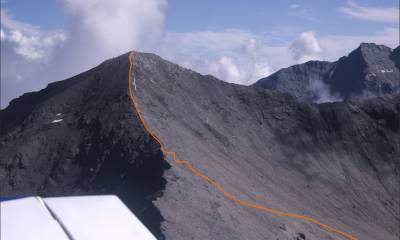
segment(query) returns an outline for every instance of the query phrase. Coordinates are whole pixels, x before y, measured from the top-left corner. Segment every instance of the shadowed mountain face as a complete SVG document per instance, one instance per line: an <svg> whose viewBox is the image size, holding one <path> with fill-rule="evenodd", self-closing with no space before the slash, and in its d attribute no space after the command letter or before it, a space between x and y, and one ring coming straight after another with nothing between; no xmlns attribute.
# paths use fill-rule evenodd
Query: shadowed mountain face
<svg viewBox="0 0 400 240"><path fill-rule="evenodd" d="M387 95L369 100L324 104L299 103L289 95L260 88L240 86L223 82L210 76L205 76L166 61L152 54L135 53L133 68L135 91L143 118L168 150L176 152L178 159L188 160L195 168L216 181L228 192L241 199L285 212L309 216L360 239L398 239L400 218L399 206L400 130L400 95ZM303 220L280 216L240 205L224 195L213 186L161 153L160 147L146 132L139 122L128 96L128 55L122 55L71 79L53 84L40 92L28 94L12 102L8 108L2 111L2 126L0 170L1 195L40 194L50 196L56 195L116 193L160 239L348 239L343 236ZM314 68L325 68L317 63Z"/></svg>
<svg viewBox="0 0 400 240"><path fill-rule="evenodd" d="M398 66L396 67L400 69L400 46L396 47L398 48L395 48L390 56L391 60L396 63L395 64L396 66Z"/></svg>
<svg viewBox="0 0 400 240"><path fill-rule="evenodd" d="M53 83L39 92L25 94L17 99L13 100L7 108L1 111L1 128L2 132L0 150L0 195L17 196L35 195L50 196L96 194L117 194L153 231L154 235L160 235L160 223L162 218L157 209L150 202L160 194L166 183L162 176L163 172L168 166L156 144L148 138L136 118L128 100L126 85L128 62L128 53L119 57L105 62L93 69L67 80Z"/></svg>
<svg viewBox="0 0 400 240"><path fill-rule="evenodd" d="M256 82L254 86L275 90L292 94L301 101L310 102L330 102L345 99L370 98L371 97L400 92L400 46L393 50L385 46L368 43L363 43L355 50L347 56L341 58L335 62L312 61L283 69L271 75Z"/></svg>

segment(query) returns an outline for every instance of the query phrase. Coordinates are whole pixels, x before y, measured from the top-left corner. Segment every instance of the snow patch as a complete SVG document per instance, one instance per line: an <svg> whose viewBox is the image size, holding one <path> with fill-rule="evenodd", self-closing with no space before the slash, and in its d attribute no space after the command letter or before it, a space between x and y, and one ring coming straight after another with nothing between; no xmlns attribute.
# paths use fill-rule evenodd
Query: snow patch
<svg viewBox="0 0 400 240"><path fill-rule="evenodd" d="M383 69L379 71L382 73L392 73L393 71L393 69Z"/></svg>
<svg viewBox="0 0 400 240"><path fill-rule="evenodd" d="M133 80L134 87L135 92L137 88L136 87L136 77L134 75L133 79L134 81Z"/></svg>
<svg viewBox="0 0 400 240"><path fill-rule="evenodd" d="M56 119L51 122L52 123L58 123L64 120L62 119Z"/></svg>

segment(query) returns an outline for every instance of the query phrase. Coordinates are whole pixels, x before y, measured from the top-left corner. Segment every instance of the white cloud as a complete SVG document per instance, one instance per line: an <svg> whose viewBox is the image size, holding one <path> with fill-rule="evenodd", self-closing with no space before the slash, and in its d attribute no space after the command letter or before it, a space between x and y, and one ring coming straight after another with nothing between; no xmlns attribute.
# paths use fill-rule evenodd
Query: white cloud
<svg viewBox="0 0 400 240"><path fill-rule="evenodd" d="M348 1L346 6L341 8L340 11L350 17L358 19L365 20L381 22L398 23L399 21L399 9L394 7L395 8L383 7L372 7L362 6L358 4L354 1Z"/></svg>
<svg viewBox="0 0 400 240"><path fill-rule="evenodd" d="M300 7L298 4L292 4L291 6L290 4L290 9L296 9Z"/></svg>
<svg viewBox="0 0 400 240"><path fill-rule="evenodd" d="M271 67L269 60L271 53L268 48L262 37L248 32L235 29L229 29L218 32L212 31L177 33L167 33L162 44L159 54L174 62L195 70L204 74L211 74L225 81L240 84L250 84L262 77L270 74ZM281 55L275 59L282 59Z"/></svg>
<svg viewBox="0 0 400 240"><path fill-rule="evenodd" d="M129 50L133 47L141 49L147 48L152 49L151 44L157 43L163 31L166 4L166 0L152 0L148 1L134 0L120 0L116 1L102 0L88 0L84 1L78 0L63 0L66 11L72 22L70 29L71 34L78 34L92 44L99 45L112 54L118 54ZM144 41L144 35L146 40Z"/></svg>
<svg viewBox="0 0 400 240"><path fill-rule="evenodd" d="M68 27L63 31L43 31L39 27L24 23L16 20L3 9L1 11L2 48L1 55L2 62L1 67L1 100L3 108L12 99L27 91L39 90L52 81L61 80L79 73L92 67L109 58L125 53L132 49L143 51L155 51L164 31L163 27L166 10L166 0L118 0L114 1L104 0L88 0L84 1L72 0L62 0L61 3L65 10L68 21Z"/></svg>
<svg viewBox="0 0 400 240"><path fill-rule="evenodd" d="M2 41L6 39L6 35L2 29L0 29L0 40Z"/></svg>
<svg viewBox="0 0 400 240"><path fill-rule="evenodd" d="M38 27L15 20L8 12L2 9L1 12L1 85L1 107L4 107L11 99L16 97L27 91L37 90L45 86L49 80L46 76L47 71L50 67L52 51L62 44L65 39L65 34L61 31L42 32ZM51 80L58 80L56 77Z"/></svg>
<svg viewBox="0 0 400 240"><path fill-rule="evenodd" d="M43 35L37 35L29 36L25 34L18 30L11 30L8 35L6 40L12 43L14 47L15 52L20 55L27 59L32 60L46 59L50 54L49 52L53 49L54 46L59 44L65 40L65 35L61 32L56 32L50 33Z"/></svg>
<svg viewBox="0 0 400 240"><path fill-rule="evenodd" d="M293 54L294 59L298 62L305 62L311 60L315 60L320 59L320 55L322 51L318 40L313 32L302 32L298 37L289 47Z"/></svg>
<svg viewBox="0 0 400 240"><path fill-rule="evenodd" d="M64 65L68 63L71 69L67 74L76 74L83 70L91 67L95 64L108 58L119 55L133 49L144 51L154 51L157 47L164 31L164 22L166 11L166 0L120 0L116 1L102 0L61 0L69 20L69 26L67 30L70 38L66 43L64 48L58 57L66 61Z"/></svg>
<svg viewBox="0 0 400 240"><path fill-rule="evenodd" d="M307 88L308 91L312 92L315 97L316 95L316 99L313 101L317 103L328 102L334 102L344 100L340 98L339 94L335 94L331 92L329 86L325 84L322 80L323 79L312 79L309 84Z"/></svg>
<svg viewBox="0 0 400 240"><path fill-rule="evenodd" d="M260 79L265 77L271 74L272 73L271 68L269 64L265 62L263 62L257 63L259 62L255 63L253 73L251 78L253 82Z"/></svg>
<svg viewBox="0 0 400 240"><path fill-rule="evenodd" d="M237 64L235 64L233 59L229 57L223 56L223 58L222 56L218 62L218 65L216 65L216 71L220 77L221 75L223 79L233 80L235 79L239 79L241 74L239 68ZM236 81L231 81L234 82Z"/></svg>
<svg viewBox="0 0 400 240"><path fill-rule="evenodd" d="M66 39L65 34L61 31L46 32L42 32L39 27L24 23L14 19L5 9L1 9L1 40L4 41L14 49L16 54L17 54L28 60L43 60L47 58L52 50L54 46L58 45Z"/></svg>

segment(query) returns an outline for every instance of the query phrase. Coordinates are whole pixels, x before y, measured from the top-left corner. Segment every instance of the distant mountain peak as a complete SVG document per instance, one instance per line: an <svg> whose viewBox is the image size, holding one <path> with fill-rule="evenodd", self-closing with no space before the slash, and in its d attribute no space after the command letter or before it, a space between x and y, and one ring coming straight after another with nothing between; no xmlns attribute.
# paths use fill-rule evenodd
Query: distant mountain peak
<svg viewBox="0 0 400 240"><path fill-rule="evenodd" d="M330 101L334 100L370 97L390 93L395 93L400 91L400 46L393 50L385 45L380 45L373 43L361 43L358 47L347 55L342 57L337 62L325 62L315 61L297 65L288 68L282 69L271 75L258 81L254 85L259 87L278 90L292 94L301 101L312 102ZM319 87L314 88L316 82Z"/></svg>
<svg viewBox="0 0 400 240"><path fill-rule="evenodd" d="M357 49L365 50L368 49L377 49L379 50L390 49L390 48L384 45L379 44L371 43L362 42Z"/></svg>
<svg viewBox="0 0 400 240"><path fill-rule="evenodd" d="M392 49L384 45L380 45L373 43L361 43L359 47L352 51L348 56L354 56L356 55L363 58L365 61L372 60L373 62L374 65L374 60L378 57L386 57L390 55L392 51Z"/></svg>

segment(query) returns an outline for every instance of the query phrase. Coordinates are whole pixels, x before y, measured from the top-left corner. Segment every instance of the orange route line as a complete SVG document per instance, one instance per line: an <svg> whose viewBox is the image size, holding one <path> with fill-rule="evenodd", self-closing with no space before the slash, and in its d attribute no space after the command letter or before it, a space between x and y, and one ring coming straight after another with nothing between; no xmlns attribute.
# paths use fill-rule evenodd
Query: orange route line
<svg viewBox="0 0 400 240"><path fill-rule="evenodd" d="M185 166L189 170L195 175L199 177L204 181L212 185L220 192L228 198L232 200L238 204L251 208L261 210L273 214L281 216L304 220L305 221L316 225L327 230L341 235L349 239L354 240L358 240L358 238L352 235L339 230L333 227L323 223L311 217L294 214L270 208L241 199L234 195L228 192L217 182L194 167L191 163L186 160L181 160L177 159L176 152L170 151L166 148L162 142L154 133L150 128L142 116L139 104L137 99L133 92L132 87L132 79L133 57L133 51L131 51L129 57L128 87L128 92L136 114L141 124L153 139L158 143L163 154L172 156L173 162L177 164Z"/></svg>

